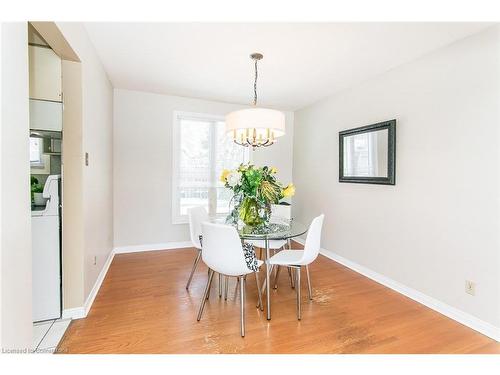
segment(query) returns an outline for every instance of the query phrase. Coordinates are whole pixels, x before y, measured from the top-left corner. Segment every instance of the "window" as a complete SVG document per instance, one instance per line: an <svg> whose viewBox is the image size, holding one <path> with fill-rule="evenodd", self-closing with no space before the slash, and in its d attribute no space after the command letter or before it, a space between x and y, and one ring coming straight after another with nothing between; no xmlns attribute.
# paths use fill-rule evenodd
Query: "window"
<svg viewBox="0 0 500 375"><path fill-rule="evenodd" d="M249 161L249 149L235 144L230 137L226 137L224 118L218 116L180 112L174 112L173 155L173 192L172 197L173 223L187 223L187 210L192 206L204 205L211 216L228 214L230 202L232 195L230 191L224 188L223 184L218 180L223 169L233 169L244 163Z"/></svg>
<svg viewBox="0 0 500 375"><path fill-rule="evenodd" d="M34 137L30 137L30 163L31 167L38 168L43 168L44 166L43 153L43 140L42 138Z"/></svg>

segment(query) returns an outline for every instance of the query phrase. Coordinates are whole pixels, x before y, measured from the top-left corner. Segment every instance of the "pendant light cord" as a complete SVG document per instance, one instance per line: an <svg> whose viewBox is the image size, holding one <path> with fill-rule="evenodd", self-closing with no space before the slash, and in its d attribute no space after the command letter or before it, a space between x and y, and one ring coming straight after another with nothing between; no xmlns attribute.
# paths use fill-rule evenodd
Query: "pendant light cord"
<svg viewBox="0 0 500 375"><path fill-rule="evenodd" d="M254 100L253 105L256 106L257 104L257 80L258 76L257 65L258 61L259 60L255 59L255 72L254 89Z"/></svg>

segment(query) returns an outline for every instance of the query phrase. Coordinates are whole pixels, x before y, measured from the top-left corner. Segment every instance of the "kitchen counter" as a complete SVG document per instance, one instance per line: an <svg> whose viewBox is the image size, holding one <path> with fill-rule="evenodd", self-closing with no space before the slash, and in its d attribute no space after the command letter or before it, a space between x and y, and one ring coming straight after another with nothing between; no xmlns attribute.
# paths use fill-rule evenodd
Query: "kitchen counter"
<svg viewBox="0 0 500 375"><path fill-rule="evenodd" d="M44 211L45 211L46 207L46 205L42 206L36 206L32 205L31 208L31 216L34 217L42 216Z"/></svg>

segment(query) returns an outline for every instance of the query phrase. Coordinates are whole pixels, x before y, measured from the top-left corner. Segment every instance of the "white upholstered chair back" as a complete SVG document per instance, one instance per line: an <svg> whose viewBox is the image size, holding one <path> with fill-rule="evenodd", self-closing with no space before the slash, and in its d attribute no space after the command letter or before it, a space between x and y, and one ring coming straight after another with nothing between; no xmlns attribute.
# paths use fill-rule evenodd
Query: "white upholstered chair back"
<svg viewBox="0 0 500 375"><path fill-rule="evenodd" d="M206 210L203 206L196 206L188 209L188 218L190 233L190 238L192 243L195 248L201 249L202 247L199 237L202 233L202 223L209 220L209 216Z"/></svg>
<svg viewBox="0 0 500 375"><path fill-rule="evenodd" d="M298 265L305 265L309 264L314 261L317 257L319 253L321 246L321 237L322 227L324 219L324 214L321 215L313 219L309 228L306 239L302 259L298 263Z"/></svg>
<svg viewBox="0 0 500 375"><path fill-rule="evenodd" d="M254 272L247 267L240 238L236 230L233 226L204 222L202 225L203 243L202 258L205 264L214 271L220 274L231 276L239 276L248 274Z"/></svg>

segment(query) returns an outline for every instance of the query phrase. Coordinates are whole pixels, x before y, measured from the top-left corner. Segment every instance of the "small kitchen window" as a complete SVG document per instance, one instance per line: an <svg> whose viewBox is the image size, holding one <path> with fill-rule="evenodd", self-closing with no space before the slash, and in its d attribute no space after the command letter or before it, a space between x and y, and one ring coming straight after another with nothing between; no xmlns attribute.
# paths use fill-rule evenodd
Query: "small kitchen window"
<svg viewBox="0 0 500 375"><path fill-rule="evenodd" d="M43 155L43 138L34 137L30 137L30 164L32 168L43 168L45 167Z"/></svg>

